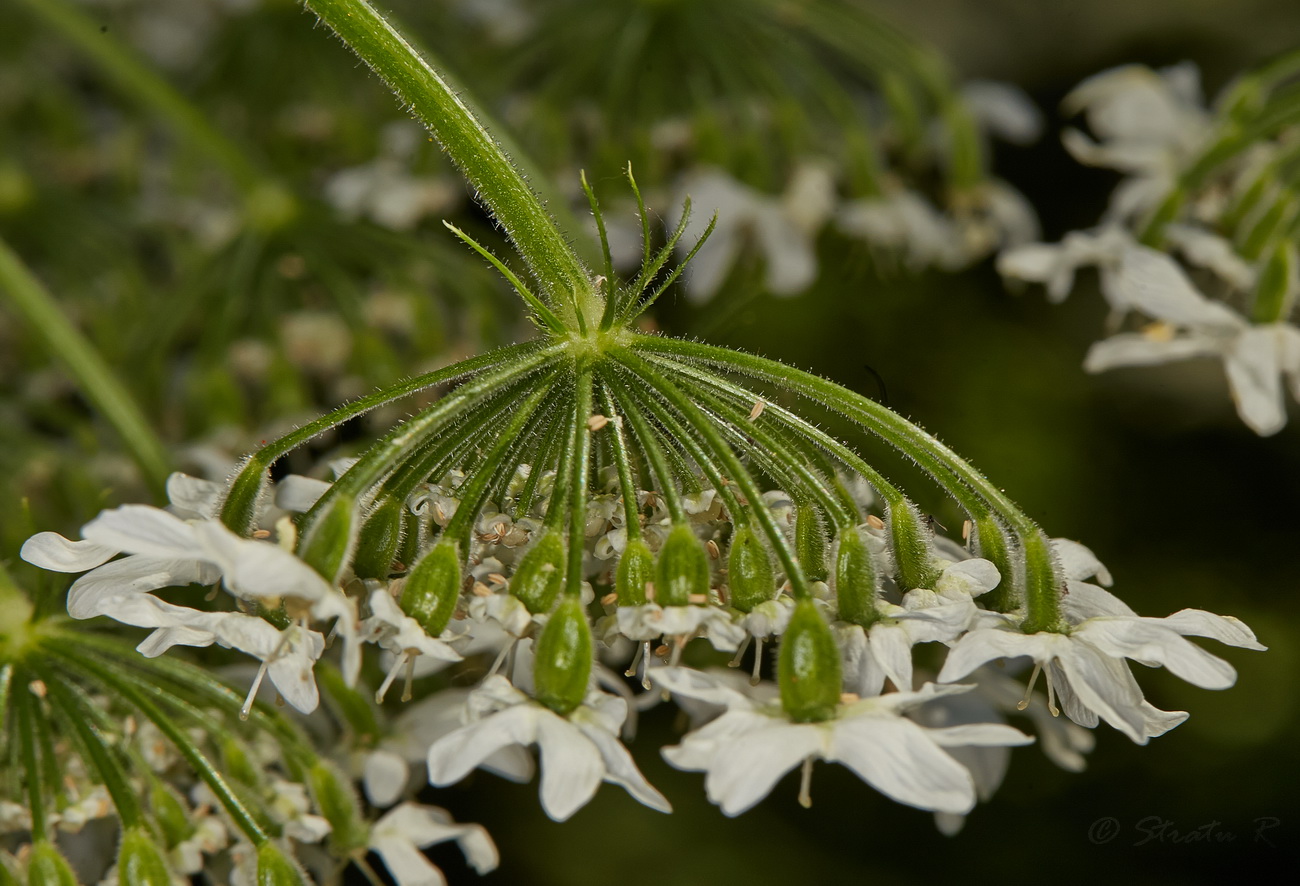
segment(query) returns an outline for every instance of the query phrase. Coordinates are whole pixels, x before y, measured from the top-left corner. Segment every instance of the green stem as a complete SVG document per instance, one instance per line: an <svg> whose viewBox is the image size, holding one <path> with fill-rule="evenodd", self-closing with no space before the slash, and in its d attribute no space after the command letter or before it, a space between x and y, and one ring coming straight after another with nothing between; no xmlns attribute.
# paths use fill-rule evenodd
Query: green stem
<svg viewBox="0 0 1300 886"><path fill-rule="evenodd" d="M688 522L681 496L666 455L656 433L648 423L621 379L602 374L602 378L621 396L616 396L616 403L622 414L632 425L633 437L639 444L649 464L673 523L682 524Z"/></svg>
<svg viewBox="0 0 1300 886"><path fill-rule="evenodd" d="M4 241L0 239L0 291L4 291L18 313L34 330L52 356L61 362L90 402L95 405L121 438L155 494L164 494L170 461L165 449L134 401L92 344L64 315L52 296Z"/></svg>
<svg viewBox="0 0 1300 886"><path fill-rule="evenodd" d="M622 424L622 417L616 412L616 405L609 385L602 380L601 389L601 397L604 410L610 421L609 426L611 433L610 439L619 478L620 489L624 510L626 539L630 541L641 537L640 512L630 455Z"/></svg>
<svg viewBox="0 0 1300 886"><path fill-rule="evenodd" d="M54 706L61 714L64 725L74 731L80 740L83 757L107 789L124 829L144 824L144 815L134 788L130 784L125 770L100 731L94 724L94 717L91 711L92 703L71 683L65 683L60 677L41 673Z"/></svg>
<svg viewBox="0 0 1300 886"><path fill-rule="evenodd" d="M553 302L574 320L581 316L593 327L602 314L603 304L590 279L590 275L536 195L503 150L447 82L366 0L305 0L307 5L394 91L400 100L430 129L494 214Z"/></svg>
<svg viewBox="0 0 1300 886"><path fill-rule="evenodd" d="M45 840L47 833L43 791L44 785L37 753L35 715L32 708L37 704L25 685L20 685L13 697L20 754L28 791L28 808L30 813L32 838L35 843ZM20 682L24 675L19 671Z"/></svg>
<svg viewBox="0 0 1300 886"><path fill-rule="evenodd" d="M221 512L221 518L227 527L238 534L247 535L256 528L257 505L267 479L267 473L275 461L295 448L359 415L407 396L436 386L456 382L483 371L495 369L535 354L546 347L546 342L534 341L504 347L462 362L417 376L348 403L264 446L250 456L232 482Z"/></svg>
<svg viewBox="0 0 1300 886"><path fill-rule="evenodd" d="M585 550L585 531L591 451L591 432L588 423L592 413L593 381L591 369L587 368L579 372L575 381L575 400L571 435L573 458L573 465L568 488L570 522L565 583L565 594L576 599L581 593L583 559Z"/></svg>
<svg viewBox="0 0 1300 886"><path fill-rule="evenodd" d="M268 836L223 777L182 728L132 683L119 677L111 667L104 666L95 660L59 646L57 651L61 655L127 700L155 725L172 743L194 771L209 787L239 828L251 842L259 846L268 841Z"/></svg>
<svg viewBox="0 0 1300 886"><path fill-rule="evenodd" d="M753 478L700 409L670 380L655 370L649 362L630 350L618 349L611 356L658 391L661 396L672 405L692 429L696 431L740 487L742 493L752 503L762 502L762 494ZM804 572L785 535L776 525L769 509L756 505L754 513L773 547L790 583L793 594L797 599L810 595Z"/></svg>

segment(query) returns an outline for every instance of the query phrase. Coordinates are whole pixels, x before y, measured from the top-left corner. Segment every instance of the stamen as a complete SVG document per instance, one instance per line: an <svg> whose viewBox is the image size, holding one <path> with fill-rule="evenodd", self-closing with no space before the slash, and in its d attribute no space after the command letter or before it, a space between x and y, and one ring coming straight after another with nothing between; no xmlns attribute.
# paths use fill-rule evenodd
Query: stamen
<svg viewBox="0 0 1300 886"><path fill-rule="evenodd" d="M503 645L486 676L490 677L496 674L501 667L514 644L514 640Z"/></svg>
<svg viewBox="0 0 1300 886"><path fill-rule="evenodd" d="M742 640L733 659L727 665L732 668L739 668L744 652L748 649L751 638L747 635Z"/></svg>
<svg viewBox="0 0 1300 886"><path fill-rule="evenodd" d="M1031 701L1031 695L1037 679L1042 669L1041 663L1035 662L1035 666L1028 684L1023 698L1017 704L1017 709L1022 711L1028 708Z"/></svg>
<svg viewBox="0 0 1300 886"><path fill-rule="evenodd" d="M649 655L649 641L646 641L642 644L638 644L634 653L633 658L624 673L625 677L633 677L637 674L638 667L643 657Z"/></svg>
<svg viewBox="0 0 1300 886"><path fill-rule="evenodd" d="M1045 672L1048 696L1048 705L1049 711L1053 717L1059 717L1060 711L1055 702L1055 692L1050 667Z"/></svg>
<svg viewBox="0 0 1300 886"><path fill-rule="evenodd" d="M755 686L759 685L762 662L763 641L762 638L755 638L755 653L753 667L750 680L750 685Z"/></svg>
<svg viewBox="0 0 1300 886"><path fill-rule="evenodd" d="M803 761L800 790L798 800L801 806L806 809L811 807L812 803L810 792L812 770L814 758L810 756Z"/></svg>
<svg viewBox="0 0 1300 886"><path fill-rule="evenodd" d="M268 661L264 661L259 668L251 688L241 709L239 715L241 720L247 720L250 714L252 705L268 667Z"/></svg>
<svg viewBox="0 0 1300 886"><path fill-rule="evenodd" d="M400 672L405 660L405 656L398 656L375 694L375 700L377 704L382 704L385 696L388 690Z"/></svg>
<svg viewBox="0 0 1300 886"><path fill-rule="evenodd" d="M419 654L418 651L408 650L406 654L406 665L405 682L403 694L401 698L402 703L411 701L413 697L412 688L416 658Z"/></svg>
<svg viewBox="0 0 1300 886"><path fill-rule="evenodd" d="M642 673L641 684L644 690L650 690L652 686L650 679L648 676L648 671L650 664L650 640L645 640L642 645L643 654L641 658L642 662Z"/></svg>
<svg viewBox="0 0 1300 886"><path fill-rule="evenodd" d="M683 634L675 637L671 657L669 663L670 668L678 666L685 646L688 639L688 635Z"/></svg>

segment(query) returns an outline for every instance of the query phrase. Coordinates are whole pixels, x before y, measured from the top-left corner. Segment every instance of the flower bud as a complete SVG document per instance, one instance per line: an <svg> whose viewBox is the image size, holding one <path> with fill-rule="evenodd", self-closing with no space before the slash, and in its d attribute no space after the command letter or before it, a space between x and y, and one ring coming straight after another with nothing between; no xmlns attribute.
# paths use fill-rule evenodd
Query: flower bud
<svg viewBox="0 0 1300 886"><path fill-rule="evenodd" d="M819 514L813 505L798 505L796 512L795 537L796 555L807 579L811 581L825 581L828 576L827 563L826 536Z"/></svg>
<svg viewBox="0 0 1300 886"><path fill-rule="evenodd" d="M638 537L628 541L618 563L616 574L615 585L618 606L639 606L646 603L646 585L655 579L655 567L653 555L644 539Z"/></svg>
<svg viewBox="0 0 1300 886"><path fill-rule="evenodd" d="M157 779L151 787L149 799L149 804L164 840L169 848L175 846L190 836L195 830L189 819L189 814L183 802L172 788Z"/></svg>
<svg viewBox="0 0 1300 886"><path fill-rule="evenodd" d="M260 784L262 779L260 768L254 765L240 741L231 735L227 734L219 737L219 746L223 767L224 774L229 778L246 785L255 786Z"/></svg>
<svg viewBox="0 0 1300 886"><path fill-rule="evenodd" d="M54 844L48 840L39 840L32 847L27 866L27 886L78 886L78 882L72 868Z"/></svg>
<svg viewBox="0 0 1300 886"><path fill-rule="evenodd" d="M710 585L710 570L707 553L689 526L684 524L676 524L670 530L659 553L656 572L655 591L655 602L661 606L687 606L692 595L707 596Z"/></svg>
<svg viewBox="0 0 1300 886"><path fill-rule="evenodd" d="M257 848L257 871L256 886L306 886L309 882L296 861L268 839Z"/></svg>
<svg viewBox="0 0 1300 886"><path fill-rule="evenodd" d="M392 566L402 539L403 529L404 504L400 498L386 497L380 500L366 519L359 533L357 548L353 563L353 570L359 578L387 579L392 571Z"/></svg>
<svg viewBox="0 0 1300 886"><path fill-rule="evenodd" d="M444 631L454 612L460 595L462 580L461 558L456 542L443 537L416 563L404 581L399 601L400 608L409 616L416 619L429 636L437 637Z"/></svg>
<svg viewBox="0 0 1300 886"><path fill-rule="evenodd" d="M839 702L842 686L840 655L830 629L812 599L804 598L797 601L787 629L782 638L778 664L778 680L782 706L791 719L797 722L815 722L832 718Z"/></svg>
<svg viewBox="0 0 1300 886"><path fill-rule="evenodd" d="M878 587L878 576L874 560L866 540L856 527L848 527L840 532L837 541L835 563L835 589L840 620L868 627L878 619L876 603Z"/></svg>
<svg viewBox="0 0 1300 886"><path fill-rule="evenodd" d="M548 612L554 604L559 594L563 583L566 552L561 534L553 530L546 530L522 557L509 584L510 593L523 602L530 612L536 614Z"/></svg>
<svg viewBox="0 0 1300 886"><path fill-rule="evenodd" d="M334 765L322 759L316 759L307 771L307 784L319 813L331 824L330 847L341 857L345 857L355 850L365 846L368 839L368 829L363 819L358 800L350 782L340 774Z"/></svg>
<svg viewBox="0 0 1300 886"><path fill-rule="evenodd" d="M586 695L593 659L593 649L590 628L580 599L573 596L566 596L552 614L546 624L537 643L534 665L535 696L539 702L563 716L581 704Z"/></svg>
<svg viewBox="0 0 1300 886"><path fill-rule="evenodd" d="M324 504L325 509L323 513L311 515L310 523L300 539L297 548L298 556L332 584L338 581L353 545L357 528L353 501L345 497L338 497Z"/></svg>
<svg viewBox="0 0 1300 886"><path fill-rule="evenodd" d="M750 526L743 524L738 526L732 536L728 557L728 580L730 592L730 603L734 608L749 613L755 606L776 598L777 592L772 565L767 549Z"/></svg>
<svg viewBox="0 0 1300 886"><path fill-rule="evenodd" d="M982 601L996 611L1007 612L1021 605L1015 592L1016 582L1014 578L1016 574L1006 534L994 516L986 515L974 521L974 551L982 558L990 561L996 567L1001 581Z"/></svg>
<svg viewBox="0 0 1300 886"><path fill-rule="evenodd" d="M137 826L127 829L123 834L118 856L117 871L118 883L122 886L171 886L173 878L169 872L162 851L145 828Z"/></svg>
<svg viewBox="0 0 1300 886"><path fill-rule="evenodd" d="M941 573L935 568L931 545L932 531L913 504L904 498L890 503L888 510L888 531L897 567L897 580L903 592L917 588L932 588Z"/></svg>

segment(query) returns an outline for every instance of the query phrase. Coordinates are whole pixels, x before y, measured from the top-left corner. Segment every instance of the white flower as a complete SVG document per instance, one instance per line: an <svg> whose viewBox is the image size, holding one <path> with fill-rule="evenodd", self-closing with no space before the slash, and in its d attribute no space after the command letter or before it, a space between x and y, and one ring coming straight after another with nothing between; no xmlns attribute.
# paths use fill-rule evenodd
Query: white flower
<svg viewBox="0 0 1300 886"><path fill-rule="evenodd" d="M698 604L662 607L654 603L648 603L638 606L618 607L617 622L620 633L632 641L652 640L660 637L679 638L707 637L710 643L719 651L734 652L747 635L744 628L733 621L730 611L713 604Z"/></svg>
<svg viewBox="0 0 1300 886"><path fill-rule="evenodd" d="M1118 220L1135 218L1153 207L1170 190L1181 166L1203 143L1211 131L1211 118L1202 106L1198 71L1193 64L1186 63L1157 72L1140 65L1125 66L1100 73L1078 85L1062 102L1065 113L1085 112L1089 127L1100 142L1095 142L1074 128L1062 134L1066 148L1082 163L1117 169L1132 174L1112 195L1108 217Z"/></svg>
<svg viewBox="0 0 1300 886"><path fill-rule="evenodd" d="M460 187L446 179L415 176L409 172L409 161L423 134L419 129L404 121L385 128L379 155L371 163L340 170L325 183L325 196L345 220L352 220L365 215L381 226L400 231L410 230L425 216L444 212L454 206L461 192Z"/></svg>
<svg viewBox="0 0 1300 886"><path fill-rule="evenodd" d="M476 824L455 824L449 814L439 808L403 802L378 820L371 830L368 845L382 860L398 886L444 886L446 880L442 872L419 850L449 840L456 840L470 866L481 875L493 870L500 864L497 848L484 828Z"/></svg>
<svg viewBox="0 0 1300 886"><path fill-rule="evenodd" d="M854 624L837 623L836 632L844 662L845 687L860 696L879 696L887 677L898 690L911 691L913 684L912 645L929 642L948 642L955 639L969 626L977 611L973 598L995 588L1001 579L996 567L985 559L972 558L945 565L933 589L915 589L904 595L901 606L880 599L875 604L882 617L867 628Z"/></svg>
<svg viewBox="0 0 1300 886"><path fill-rule="evenodd" d="M968 724L939 729L926 728L902 715L910 709L947 694L967 691L968 687L942 687L928 684L917 692L901 692L841 704L834 719L812 723L793 723L777 705L763 705L708 675L683 668L655 668L650 677L674 693L726 705L727 711L704 727L685 736L679 745L664 749L664 757L675 767L689 771L704 771L707 796L729 816L738 815L762 800L785 774L803 763L805 776L800 801L808 804L808 780L814 758L843 763L870 785L896 801L924 809L964 813L973 807L976 797L970 773L943 748L972 745L1024 745L1033 739L1003 724Z"/></svg>
<svg viewBox="0 0 1300 886"><path fill-rule="evenodd" d="M679 189L682 198L691 197L693 213L682 237L682 251L691 250L717 211L717 223L714 231L690 263L684 280L689 297L700 302L711 298L721 286L747 242L753 242L765 261L766 286L773 295L794 295L808 288L817 277L815 236L830 215L834 204L834 186L829 172L817 164L805 164L796 169L782 197L775 197L757 192L718 169L697 171L687 176Z"/></svg>
<svg viewBox="0 0 1300 886"><path fill-rule="evenodd" d="M992 613L954 645L938 678L941 683L961 679L985 662L1027 656L1036 664L1030 687L1041 668L1047 679L1049 709L1055 710L1054 697L1059 694L1063 711L1078 724L1093 727L1100 717L1141 745L1186 719L1186 712L1162 712L1146 702L1124 659L1129 658L1148 666L1164 666L1178 677L1206 689L1224 689L1234 684L1236 675L1232 666L1186 640L1185 636L1206 636L1237 647L1263 650L1251 631L1237 619L1189 609L1164 618L1140 617L1115 597L1097 586L1071 580L1061 608L1069 627L1067 633L1041 632L1027 635L1016 629L1014 616L996 616Z"/></svg>
<svg viewBox="0 0 1300 886"><path fill-rule="evenodd" d="M1016 86L1004 82L985 80L969 80L962 84L960 91L963 101L982 130L1005 141L1019 145L1031 144L1039 138L1043 125L1043 114L1023 90Z"/></svg>
<svg viewBox="0 0 1300 886"><path fill-rule="evenodd" d="M1112 291L1114 272L1124 252L1135 244L1128 230L1110 223L1092 231L1074 231L1067 234L1059 244L1030 243L1009 249L1000 254L997 261L997 270L1005 277L1043 284L1046 288L1049 302L1063 302L1073 288L1075 274L1081 267L1096 266L1100 272L1103 296Z"/></svg>
<svg viewBox="0 0 1300 886"><path fill-rule="evenodd" d="M1289 379L1292 396L1300 401L1300 329L1288 323L1252 324L1222 304L1209 300L1194 287L1175 261L1163 253L1144 247L1133 247L1125 251L1114 280L1111 299L1117 309L1135 310L1159 322L1141 333L1120 333L1092 346L1083 365L1088 372L1099 372L1119 366L1149 365L1205 356L1222 358L1238 414L1249 427L1261 436L1275 433L1287 423L1283 376Z"/></svg>
<svg viewBox="0 0 1300 886"><path fill-rule="evenodd" d="M403 667L412 666L418 657L425 656L432 660L444 662L462 661L462 656L445 641L452 638L446 630L440 638L430 637L417 621L404 613L387 588L377 587L369 595L370 616L361 625L361 638L369 642L374 642L392 654L394 660L387 675L376 693L376 702L381 703L387 690ZM410 700L409 680L403 700Z"/></svg>
<svg viewBox="0 0 1300 886"><path fill-rule="evenodd" d="M468 697L467 712L472 719L459 729L433 743L428 750L429 781L437 787L455 783L499 751L512 746L538 744L541 755L541 803L548 816L557 821L564 821L591 799L602 780L619 785L640 802L663 813L672 810L666 799L647 782L616 735L627 715L626 700L594 691L589 693L585 702L566 716L560 716L511 686L503 676L492 675Z"/></svg>
<svg viewBox="0 0 1300 886"><path fill-rule="evenodd" d="M897 190L884 196L847 202L836 213L836 225L847 234L857 237L876 247L902 255L906 264L913 269L932 267L948 270L958 269L968 262L961 234L955 222L936 209L920 195L908 190Z"/></svg>
<svg viewBox="0 0 1300 886"><path fill-rule="evenodd" d="M187 626L219 636L220 632L210 624L187 621L184 607L162 607L138 598L165 587L223 582L227 590L238 597L258 600L273 606L284 600L294 615L334 621L345 642L343 672L350 684L354 682L360 665L355 604L289 551L272 542L239 537L214 518L186 520L167 511L144 505L126 505L102 512L83 527L81 541L71 541L53 532L41 532L25 541L20 556L37 566L61 572L89 571L74 582L68 592L68 613L76 619L104 615L132 624L184 630ZM173 638L170 643L204 646L213 641L193 642ZM125 619L139 617L168 619L155 624ZM126 610L119 606L127 596L132 598ZM128 556L108 562L120 553Z"/></svg>

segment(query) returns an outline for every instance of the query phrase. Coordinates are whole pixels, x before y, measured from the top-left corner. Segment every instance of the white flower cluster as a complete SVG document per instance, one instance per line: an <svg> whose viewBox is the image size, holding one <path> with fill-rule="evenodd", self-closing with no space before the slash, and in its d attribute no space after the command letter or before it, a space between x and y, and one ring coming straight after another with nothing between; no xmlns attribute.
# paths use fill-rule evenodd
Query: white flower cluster
<svg viewBox="0 0 1300 886"><path fill-rule="evenodd" d="M1082 112L1096 140L1073 128L1064 133L1065 146L1082 163L1115 169L1125 174L1097 228L1069 233L1059 244L1032 243L1002 252L998 268L1005 277L1045 284L1050 301L1061 301L1070 293L1078 269L1095 266L1116 329L1131 315L1141 319L1136 331L1121 331L1092 346L1084 365L1088 372L1209 357L1222 360L1240 418L1259 435L1274 434L1287 423L1284 380L1294 399L1300 400L1300 329L1290 319L1300 287L1294 232L1294 205L1278 170L1295 151L1296 128L1258 140L1214 166L1204 182L1188 185L1189 172L1214 154L1231 128L1228 89L1217 113L1203 107L1197 69L1186 63L1159 71L1132 65L1104 72L1081 83L1064 101L1067 112Z"/></svg>
<svg viewBox="0 0 1300 886"><path fill-rule="evenodd" d="M245 711L265 675L286 703L308 715L319 703L313 667L326 646L322 622L342 638L344 680L356 682L363 648L376 646L386 672L379 698L404 670L410 699L412 677L478 655L494 662L477 687L439 691L400 709L385 739L345 761L377 808L397 805L372 827L370 842L401 884L425 883L419 846L456 838L480 870L495 865L495 849L477 826L451 824L442 812L400 801L415 784L410 764L425 763L430 784L452 785L478 766L519 781L532 778L531 744L541 751L541 805L552 819L564 820L589 801L602 781L616 784L651 809L670 811L669 803L641 774L621 739L634 731L633 715L673 697L690 717L694 728L663 754L677 768L704 772L707 796L731 816L765 798L785 773L802 766L801 802L810 803L809 780L814 759L842 763L874 788L901 803L934 812L942 830L953 834L978 801L989 799L1006 770L1010 748L1035 740L1005 722L1023 711L1050 759L1068 770L1079 771L1094 740L1086 729L1104 720L1141 745L1183 721L1186 713L1161 711L1145 701L1125 659L1165 668L1196 685L1219 690L1235 682L1233 667L1185 639L1199 635L1244 648L1263 649L1239 620L1190 609L1162 619L1140 617L1106 590L1110 575L1085 546L1061 539L1053 547L1065 581L1065 630L1023 634L1020 613L988 610L979 601L1002 580L993 564L940 537L932 546L932 586L899 592L888 524L872 515L856 530L878 568L875 614L866 626L842 618L834 583L813 582L813 597L796 605L779 575L768 600L744 612L732 606L725 550L734 531L718 495L705 485L685 495L689 525L709 559L709 592L680 605L657 604L652 582L641 605L620 605L617 593L582 601L598 642L584 699L566 710L545 702L538 685L541 628L560 610L534 612L511 592L521 558L543 535L544 494L517 520L491 504L479 514L460 599L445 632L433 638L398 605L406 575L328 584L293 554L293 521L278 513L307 509L329 484L294 476L282 480L262 518L276 527L241 539L215 519L221 487L174 474L168 509L127 506L104 512L85 526L79 542L44 532L27 541L22 557L47 569L84 573L70 588L68 610L75 619L100 615L153 630L138 649L153 657L175 645L232 647L261 660ZM843 679L834 709L819 720L793 717L779 682L764 681L763 641L780 644L802 605L832 626ZM586 507L584 587L609 587L628 536L615 479L602 475ZM406 506L430 534L456 512L458 474L413 493ZM683 666L683 649L698 638L727 654L756 645L753 673ZM155 593L165 588L220 582L244 611L218 611L169 603ZM303 792L285 782L286 819L296 840L320 841L330 829ZM671 522L659 494L640 496L641 536L654 551L667 546ZM762 503L793 538L796 507L775 490ZM923 643L949 649L938 672L915 669L912 648ZM507 492L512 501L530 478L522 465ZM1025 691L1009 675L1020 664L1033 669ZM617 672L643 669L640 694ZM195 851L214 852L226 844L214 836ZM1046 696L1032 692L1040 674L1046 679ZM274 611L288 616L284 627L268 621Z"/></svg>

